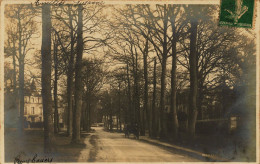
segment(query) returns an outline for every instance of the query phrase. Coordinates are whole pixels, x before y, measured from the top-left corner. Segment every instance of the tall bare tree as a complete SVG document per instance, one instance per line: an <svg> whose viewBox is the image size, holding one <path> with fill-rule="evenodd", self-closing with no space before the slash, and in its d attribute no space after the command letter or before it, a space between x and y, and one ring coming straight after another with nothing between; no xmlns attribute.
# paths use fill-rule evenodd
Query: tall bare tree
<svg viewBox="0 0 260 164"><path fill-rule="evenodd" d="M175 140L178 136L178 130L179 126L177 114L177 102L176 98L177 86L177 78L176 80L177 74L177 42L179 39L182 32L183 34L183 27L185 27L187 23L186 22L185 20L181 19L181 17L178 18L180 15L181 6L179 5L170 5L169 8L169 13L171 28L172 32L171 41L171 53L172 61L171 80L171 90L170 109L173 126L173 133Z"/></svg>
<svg viewBox="0 0 260 164"><path fill-rule="evenodd" d="M53 48L54 68L54 89L53 93L54 99L54 133L56 133L57 134L59 130L59 122L58 105L58 53L57 55L58 51L57 43L54 42L57 40L54 40Z"/></svg>
<svg viewBox="0 0 260 164"><path fill-rule="evenodd" d="M76 34L74 33L73 20L72 10L72 6L68 6L69 23L70 33L70 42L71 40L70 47L70 53L68 70L67 75L67 93L68 111L68 118L67 123L68 125L67 132L70 137L72 134L73 116L73 86L74 68L75 52L74 48L75 40L74 38Z"/></svg>
<svg viewBox="0 0 260 164"><path fill-rule="evenodd" d="M158 135L156 134L158 130L156 129L158 129L157 122L158 121L156 115L156 96L157 92L156 94L157 78L156 80L157 75L156 70L157 72L156 68L157 62L155 57L154 59L154 63L153 78L153 93L152 108L152 136L154 137Z"/></svg>
<svg viewBox="0 0 260 164"><path fill-rule="evenodd" d="M160 95L161 93L160 100L160 117L159 121L160 133L160 137L163 138L167 136L167 130L165 118L165 107L166 79L166 67L168 56L169 58L168 54L170 50L170 42L168 34L169 25L169 14L168 5L164 4L166 5L156 5L155 9L153 9L148 5L143 6L139 6L139 9L137 11L130 7L131 14L129 15L130 19L134 22L134 26L139 30L139 33L149 40L149 41L153 46L160 61L162 69L161 74L161 88ZM144 28L149 28L152 37L149 37L146 32L145 34ZM151 19L150 24L149 22L145 23L143 22L143 18L147 19ZM140 12L139 10L143 10L146 12Z"/></svg>
<svg viewBox="0 0 260 164"><path fill-rule="evenodd" d="M65 5L57 7L53 11L53 16L55 24L53 29L62 48L61 49L64 55L64 62L66 63L65 70L66 68L67 82L67 132L68 136L72 135L73 109L73 103L74 87L74 83L75 61L75 49L77 32L77 10L76 6L72 5L68 4L70 5Z"/></svg>
<svg viewBox="0 0 260 164"><path fill-rule="evenodd" d="M21 4L23 5L9 5L7 6L6 15L9 20L10 18L10 23L11 23L9 27L13 27L8 29L7 29L9 44L12 48L12 54L17 58L19 66L19 77L18 75L19 83L19 99L20 123L19 121L20 130L23 131L24 125L24 82L25 58L29 51L30 51L34 48L33 47L29 47L29 43L32 37L36 32L37 31L36 26L34 19L35 14L33 10L32 9L31 10L30 5ZM13 62L15 68L16 61L13 56ZM12 26L11 24L16 22L17 26Z"/></svg>
<svg viewBox="0 0 260 164"><path fill-rule="evenodd" d="M78 23L77 36L76 57L75 76L75 105L73 113L73 125L72 142L75 143L79 143L80 141L80 126L81 120L80 122L81 117L82 99L82 65L83 47L84 49L83 40L83 16L82 11L83 13L83 7L82 5L78 5Z"/></svg>
<svg viewBox="0 0 260 164"><path fill-rule="evenodd" d="M191 25L190 45L190 54L189 58L190 66L190 91L189 118L189 134L192 136L194 136L195 132L195 127L197 115L197 92L198 88L197 69L197 56L196 49L197 33L197 29L198 23L196 20L192 20Z"/></svg>
<svg viewBox="0 0 260 164"><path fill-rule="evenodd" d="M51 53L51 30L52 26L51 21L51 16L50 5L45 3L42 7L42 45L41 49L42 59L42 79L41 77L42 85L42 93L44 121L44 151L47 153L52 151L52 147L53 133L54 132L53 125L52 106L51 85L51 70L52 66Z"/></svg>

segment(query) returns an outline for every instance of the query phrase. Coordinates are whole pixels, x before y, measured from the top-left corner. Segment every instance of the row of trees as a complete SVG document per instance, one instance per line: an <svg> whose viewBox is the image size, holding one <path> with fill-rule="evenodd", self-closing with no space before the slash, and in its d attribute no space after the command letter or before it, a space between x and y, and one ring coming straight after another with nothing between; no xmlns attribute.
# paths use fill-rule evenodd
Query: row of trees
<svg viewBox="0 0 260 164"><path fill-rule="evenodd" d="M80 129L89 131L94 110L99 109L106 120L112 120L112 116L116 114L120 130L122 123L137 124L141 135L145 135L146 131L153 137L159 136L163 138L170 136L174 138L178 137L179 128L181 117L178 113L178 97L189 88L188 112L186 111L188 125L185 130L190 137L195 135L196 119L203 119L203 106L207 106L209 96L211 95L211 101L220 101L222 95L216 95L223 86L231 88L238 86L255 86L254 81L250 80L254 75L255 65L255 44L249 39L255 37L249 31L216 26L216 6L178 5L138 5L106 6L98 4L52 6L45 4L40 7L34 7L30 5L8 5L5 11L6 19L11 20L6 27L7 38L5 45L5 51L8 58L12 60L13 74L10 78L13 83L13 92L16 96L19 92L20 123L23 127L24 117L24 70L26 62L25 55L31 57L34 46L32 42L37 42L38 25L36 20L40 15L42 20L42 30L41 57L39 61L39 50L35 49L34 57L37 59L34 64L38 65L41 71L41 82L44 116L45 142L45 150L50 152L53 133L59 133L58 95L63 93L66 104L67 132L74 144L80 142ZM170 116L166 115L168 105L170 105ZM19 72L19 79L17 88L17 64ZM104 66L109 67L108 71L104 71ZM32 74L37 74L37 70L33 69ZM103 85L104 83L109 84L110 88ZM63 90L59 84L67 88ZM95 56L92 60L89 56ZM102 106L97 108L97 104Z"/></svg>
<svg viewBox="0 0 260 164"><path fill-rule="evenodd" d="M45 150L50 152L53 138L53 132L57 134L60 129L59 124L58 99L61 90L58 85L63 83L64 75L67 80L66 86L67 118L68 127L67 130L69 136L72 136L72 142L77 144L80 140L81 115L82 111L83 124L84 130L90 130L90 124L89 111L91 95L101 88L103 71L100 65L101 60L97 59L83 59L83 52L91 55L92 51L101 46L102 36L98 37L94 37L97 33L102 34L100 27L104 21L101 15L101 10L103 7L98 4L89 6L76 5L52 6L46 4L39 7L25 5L8 5L5 10L6 19L11 21L7 25L7 38L5 46L6 57L13 60L12 65L14 66L6 74L13 72L13 76L8 79L12 81L12 91L15 96L19 93L19 103L12 102L20 108L20 119L19 126L22 133L24 126L24 90L25 64L28 64L27 68L41 84L41 90L43 102L45 138ZM40 32L38 29L40 24L37 23L37 19L41 17L42 20L41 35L42 40L41 45L41 56L38 55L39 49L35 48L33 42L37 42L38 39L36 34ZM83 110L81 109L83 105L82 100L83 96L87 101L87 107ZM17 86L16 73L19 69L19 79L18 83L19 87ZM41 70L41 81L39 78L39 70ZM32 63L26 63L25 58L27 55L27 61ZM35 68L30 68L30 64ZM84 97L82 88L84 88ZM18 92L16 88L20 88ZM32 61L35 59L34 64ZM17 64L19 68L16 68Z"/></svg>
<svg viewBox="0 0 260 164"><path fill-rule="evenodd" d="M53 36L54 68L55 68L54 75L54 96L57 95L58 79L59 71L61 76L63 75L67 80L66 88L67 116L67 135L72 137L72 143L80 143L80 134L81 128L89 132L91 124L90 114L92 102L95 93L102 87L104 75L103 76L102 60L93 58L94 59L83 59L83 54L87 54L89 56L95 51L102 46L106 40L107 35L99 36L99 35L104 33L101 29L105 21L101 12L104 7L97 4L89 6L75 5L65 5L61 7L52 7L51 9L52 17L47 20L54 22L51 29ZM58 112L56 107L57 99L54 98L55 103L54 118L54 126L49 125L49 127L54 127L54 132L59 132L58 121ZM47 78L42 77L42 85L42 89L47 85L43 83ZM42 56L42 62L52 60L45 60ZM48 77L52 77L51 72ZM43 64L41 69L44 70ZM41 43L44 44L45 40ZM52 132L51 128L49 132Z"/></svg>
<svg viewBox="0 0 260 164"><path fill-rule="evenodd" d="M164 138L170 134L174 138L178 137L179 125L177 110L177 99L176 94L184 92L185 89L189 88L189 100L184 102L189 104L188 108L188 112L186 112L188 124L186 131L190 136L194 136L195 132L195 127L197 118L202 119L203 111L203 106L209 106L209 101L217 101L222 104L223 109L219 109L227 112L228 106L220 100L223 95L218 94L219 90L226 88L233 88L250 85L254 87L255 83L247 78L242 80L242 77L252 74L255 67L254 60L252 60L255 56L254 42L250 41L249 37L254 37L250 32L244 35L240 35L243 30L215 26L217 25L216 14L217 6L171 5L157 5L153 6L147 5L127 5L121 8L114 7L114 16L110 21L110 28L114 30L113 42L107 46L109 47L107 53L112 61L119 62L124 67L118 66L119 73L114 73L113 83L117 83L116 86L120 86L118 90L127 95L127 106L124 110L129 118L123 121L130 124L137 123L140 131L141 135L145 135L145 131L148 130L150 136L159 136ZM170 118L165 114L167 105L170 105ZM171 122L167 127L167 119ZM211 95L211 100L205 98ZM126 84L121 86L122 81ZM243 68L250 68L251 71ZM159 103L159 109L156 107ZM160 93L160 97L156 96ZM152 100L148 99L152 96ZM243 64L237 64L243 62Z"/></svg>

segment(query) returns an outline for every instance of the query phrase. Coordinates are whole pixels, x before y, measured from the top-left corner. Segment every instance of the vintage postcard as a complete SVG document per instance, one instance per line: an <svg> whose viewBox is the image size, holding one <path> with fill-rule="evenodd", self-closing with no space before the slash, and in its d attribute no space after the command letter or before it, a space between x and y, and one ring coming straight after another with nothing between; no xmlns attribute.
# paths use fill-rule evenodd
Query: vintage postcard
<svg viewBox="0 0 260 164"><path fill-rule="evenodd" d="M124 162L130 163L143 162L155 163L174 162L246 162L259 163L259 31L259 0L217 0L211 1L201 0L135 1L83 0L37 0L19 1L1 0L0 87L0 163L23 164L27 163Z"/></svg>

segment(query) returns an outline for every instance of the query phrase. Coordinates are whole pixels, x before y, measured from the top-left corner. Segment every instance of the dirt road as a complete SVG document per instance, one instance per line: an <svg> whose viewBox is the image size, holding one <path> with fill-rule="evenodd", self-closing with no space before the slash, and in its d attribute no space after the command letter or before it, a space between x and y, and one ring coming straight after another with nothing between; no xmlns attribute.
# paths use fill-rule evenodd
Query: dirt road
<svg viewBox="0 0 260 164"><path fill-rule="evenodd" d="M199 160L186 155L174 153L157 146L142 142L142 141L134 139L132 134L129 139L124 137L124 134L120 133L112 133L104 131L102 127L96 127L95 130L96 132L91 134L90 138L86 139L85 142L88 145L86 149L82 150L79 157L79 161L83 161L88 157L88 162L183 162L181 161L190 162L199 162Z"/></svg>

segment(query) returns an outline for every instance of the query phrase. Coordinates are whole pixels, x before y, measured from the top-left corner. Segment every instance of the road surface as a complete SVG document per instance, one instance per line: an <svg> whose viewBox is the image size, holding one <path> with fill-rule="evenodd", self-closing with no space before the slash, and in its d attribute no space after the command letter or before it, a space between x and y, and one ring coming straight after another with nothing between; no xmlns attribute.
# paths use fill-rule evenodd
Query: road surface
<svg viewBox="0 0 260 164"><path fill-rule="evenodd" d="M90 137L86 138L84 142L86 143L87 149L82 150L79 157L79 162L87 161L90 162L183 162L181 161L190 162L200 162L199 160L182 154L177 154L164 149L158 146L152 145L135 139L132 134L129 139L124 137L124 133L112 133L104 131L102 127L95 127L95 133L92 133Z"/></svg>

